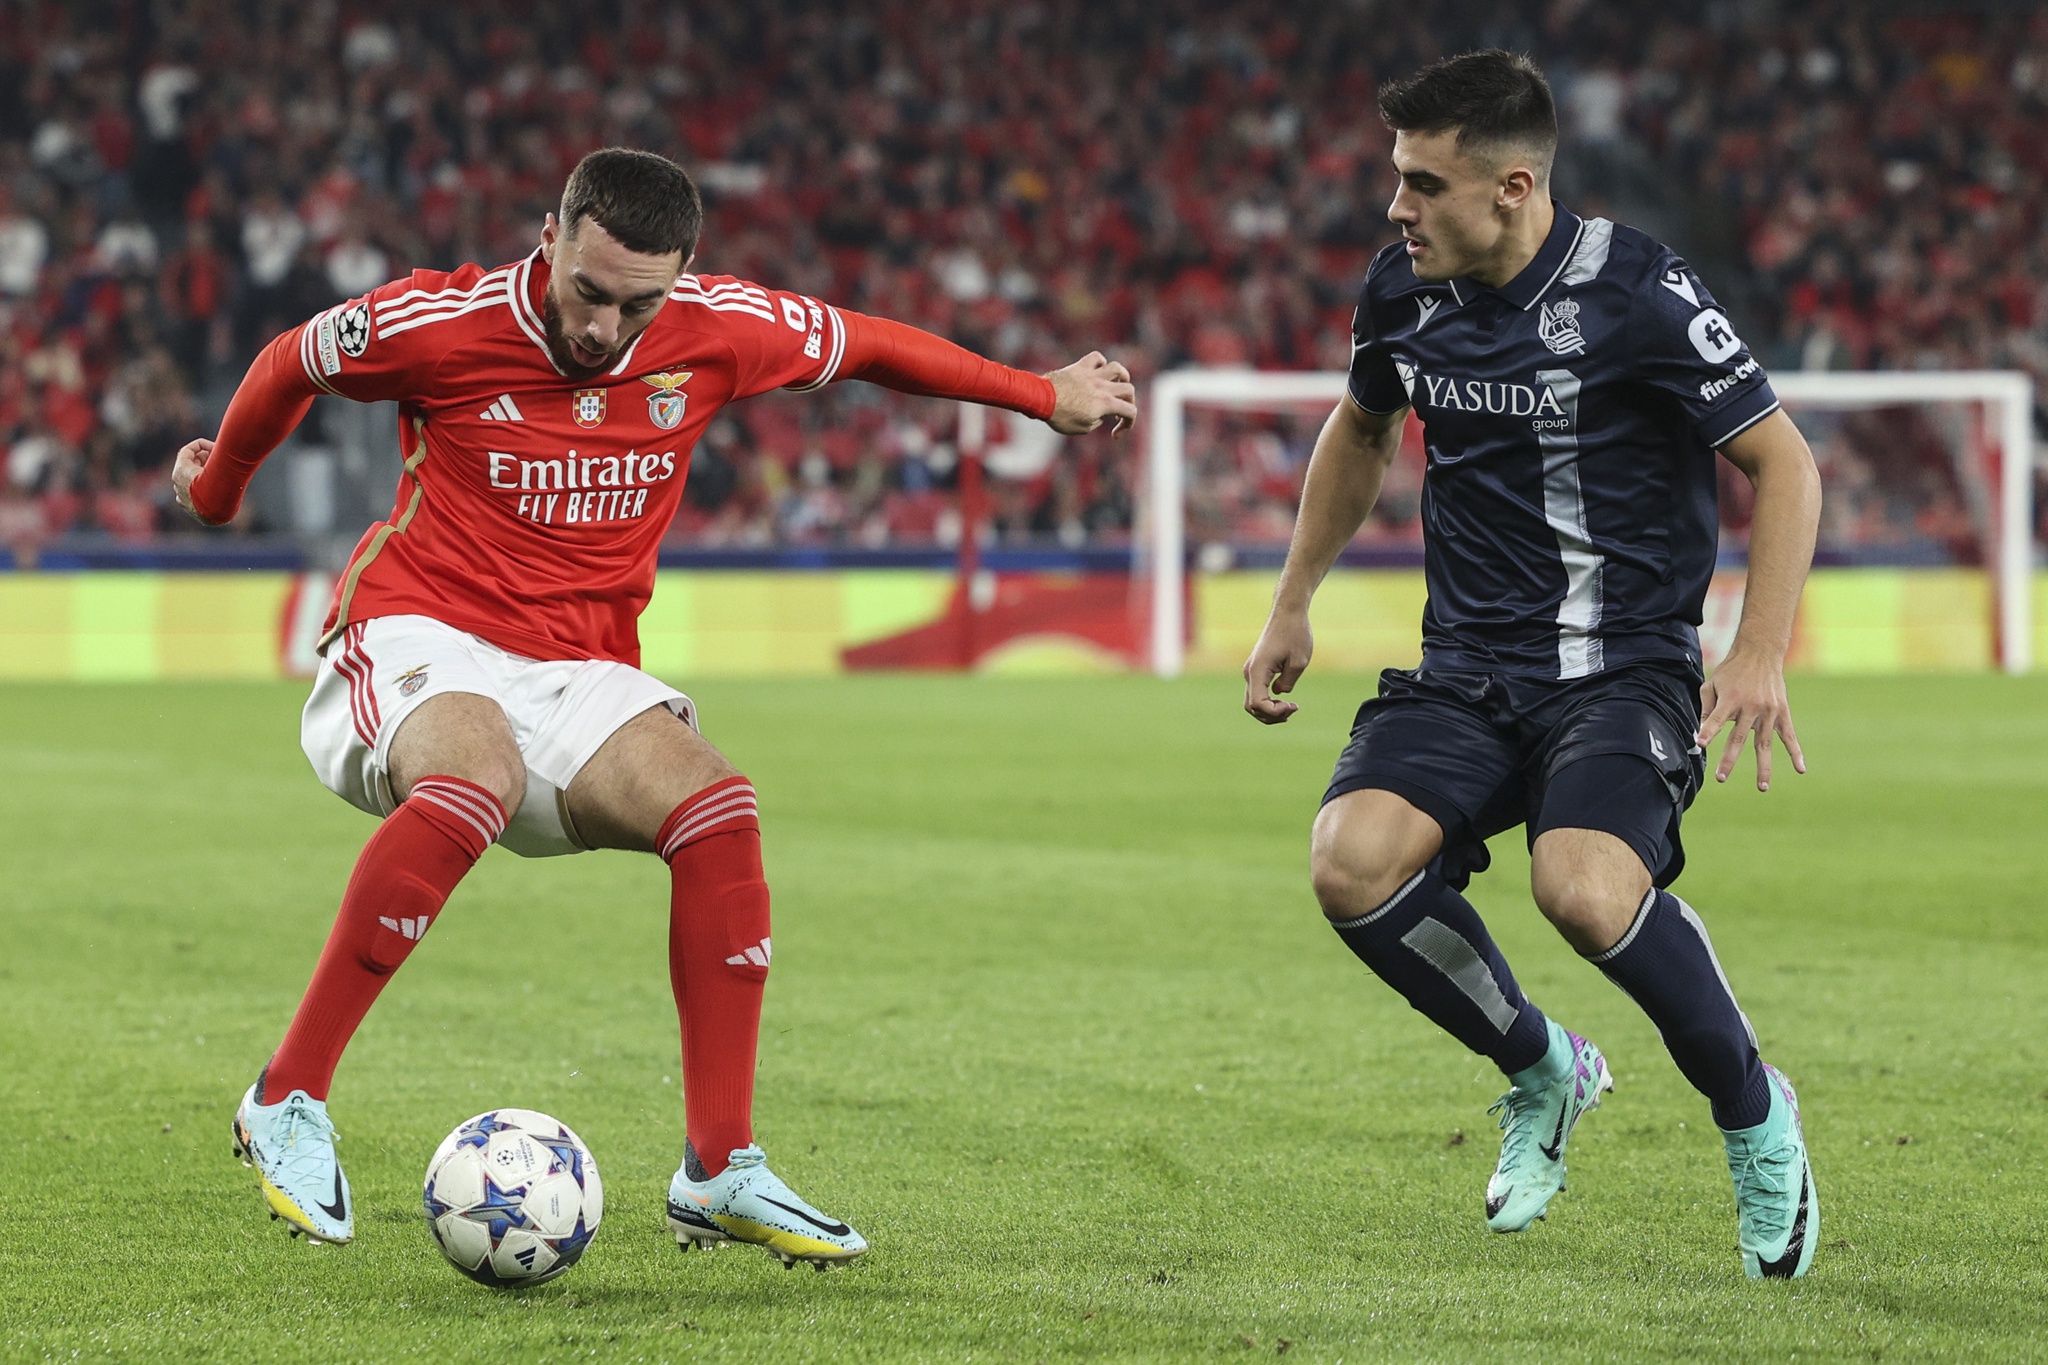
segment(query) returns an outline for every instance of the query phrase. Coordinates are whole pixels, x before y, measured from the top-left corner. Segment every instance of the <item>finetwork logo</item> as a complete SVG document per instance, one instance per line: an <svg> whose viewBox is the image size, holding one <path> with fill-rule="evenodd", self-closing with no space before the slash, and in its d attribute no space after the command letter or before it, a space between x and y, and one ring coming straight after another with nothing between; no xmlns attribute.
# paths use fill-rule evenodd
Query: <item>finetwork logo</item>
<svg viewBox="0 0 2048 1365"><path fill-rule="evenodd" d="M1736 387L1758 371L1759 364L1754 357L1747 357L1727 375L1720 379L1701 383L1699 390L1702 400L1710 402L1724 393Z"/></svg>

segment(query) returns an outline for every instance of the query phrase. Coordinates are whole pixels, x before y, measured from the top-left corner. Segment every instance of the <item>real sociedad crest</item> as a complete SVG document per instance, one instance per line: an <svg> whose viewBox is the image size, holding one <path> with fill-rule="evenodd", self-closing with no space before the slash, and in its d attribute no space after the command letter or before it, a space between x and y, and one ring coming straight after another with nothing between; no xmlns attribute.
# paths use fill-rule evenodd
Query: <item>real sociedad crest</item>
<svg viewBox="0 0 2048 1365"><path fill-rule="evenodd" d="M607 408L606 391L602 389L575 390L573 410L574 420L580 427L591 428L600 425L605 419Z"/></svg>
<svg viewBox="0 0 2048 1365"><path fill-rule="evenodd" d="M642 381L654 386L656 392L648 396L648 408L651 421L660 429L671 430L679 426L685 416L687 396L679 388L692 377L693 372L681 371L644 376Z"/></svg>
<svg viewBox="0 0 2048 1365"><path fill-rule="evenodd" d="M1546 303L1542 305L1539 320L1539 336L1552 352L1559 355L1566 355L1585 350L1586 343L1579 325L1580 304L1575 300L1566 298L1553 305Z"/></svg>

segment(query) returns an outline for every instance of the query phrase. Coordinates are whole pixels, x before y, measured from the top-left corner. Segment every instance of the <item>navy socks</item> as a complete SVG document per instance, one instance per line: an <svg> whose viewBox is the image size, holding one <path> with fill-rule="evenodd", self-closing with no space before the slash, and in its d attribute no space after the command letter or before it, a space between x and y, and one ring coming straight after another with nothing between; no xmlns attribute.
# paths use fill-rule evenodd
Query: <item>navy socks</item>
<svg viewBox="0 0 2048 1365"><path fill-rule="evenodd" d="M1624 936L1608 950L1588 957L1651 1018L1684 1077L1710 1100L1715 1121L1723 1129L1747 1128L1764 1121L1770 1109L1768 1081L1759 1059L1754 1031L1738 1006L1699 916L1679 898L1653 887Z"/></svg>
<svg viewBox="0 0 2048 1365"><path fill-rule="evenodd" d="M1506 1074L1526 1070L1544 1059L1549 1043L1546 1018L1523 994L1475 909L1432 870L1417 873L1383 904L1357 918L1331 923L1352 952L1423 1014L1475 1052L1491 1059Z"/></svg>

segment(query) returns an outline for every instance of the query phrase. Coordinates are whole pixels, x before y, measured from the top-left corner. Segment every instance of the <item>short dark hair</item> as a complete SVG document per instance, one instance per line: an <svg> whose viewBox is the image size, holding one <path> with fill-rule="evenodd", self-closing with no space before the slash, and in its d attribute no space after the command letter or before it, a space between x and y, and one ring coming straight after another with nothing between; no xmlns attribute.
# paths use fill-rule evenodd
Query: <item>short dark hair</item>
<svg viewBox="0 0 2048 1365"><path fill-rule="evenodd" d="M1457 129L1459 149L1470 151L1515 145L1537 151L1547 167L1559 141L1555 101L1543 73L1529 57L1496 48L1459 54L1434 63L1404 79L1387 81L1378 91L1378 104L1383 121L1396 132L1439 133Z"/></svg>
<svg viewBox="0 0 2048 1365"><path fill-rule="evenodd" d="M694 183L681 166L655 153L611 146L584 155L571 173L564 188L558 216L563 234L573 236L582 218L592 219L630 252L658 255L680 252L686 261L694 253L703 223L702 201Z"/></svg>

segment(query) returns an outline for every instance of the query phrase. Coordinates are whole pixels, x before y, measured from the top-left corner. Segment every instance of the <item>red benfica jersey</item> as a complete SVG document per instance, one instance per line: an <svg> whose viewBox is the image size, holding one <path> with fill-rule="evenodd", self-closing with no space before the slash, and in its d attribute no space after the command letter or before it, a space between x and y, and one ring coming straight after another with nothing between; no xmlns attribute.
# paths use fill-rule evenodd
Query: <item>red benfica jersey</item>
<svg viewBox="0 0 2048 1365"><path fill-rule="evenodd" d="M423 614L529 658L638 660L637 619L651 595L659 544L678 507L692 446L723 404L777 388L816 389L834 378L845 350L846 326L838 311L813 299L723 277L682 276L657 314L608 372L585 380L564 377L545 343L541 307L549 266L536 254L489 272L471 264L452 273L421 271L318 315L298 329L297 353L306 376L318 390L361 401L397 400L404 468L391 517L365 533L338 584L323 641L351 621L396 614Z"/></svg>

